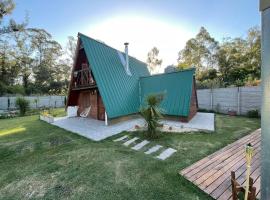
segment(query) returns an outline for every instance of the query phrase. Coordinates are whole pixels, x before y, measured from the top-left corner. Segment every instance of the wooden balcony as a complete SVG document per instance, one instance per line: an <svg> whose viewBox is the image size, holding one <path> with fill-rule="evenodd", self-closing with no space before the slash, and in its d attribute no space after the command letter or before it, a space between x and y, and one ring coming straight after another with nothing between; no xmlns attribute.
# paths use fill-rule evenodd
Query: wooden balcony
<svg viewBox="0 0 270 200"><path fill-rule="evenodd" d="M85 89L96 88L96 83L93 78L91 74L89 69L84 69L80 70L74 71L73 75L73 79L72 90L81 90Z"/></svg>

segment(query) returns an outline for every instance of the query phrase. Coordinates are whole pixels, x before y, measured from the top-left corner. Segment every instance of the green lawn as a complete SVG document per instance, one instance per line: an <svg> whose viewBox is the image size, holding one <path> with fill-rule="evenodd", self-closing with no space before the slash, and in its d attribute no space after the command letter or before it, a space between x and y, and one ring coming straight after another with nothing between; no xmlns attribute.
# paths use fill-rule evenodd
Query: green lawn
<svg viewBox="0 0 270 200"><path fill-rule="evenodd" d="M206 133L186 134L166 134L153 142L177 149L176 153L166 161L157 160L150 155L146 155L141 151L137 152L111 141L124 133L100 142L94 142L38 120L38 116L31 116L0 120L0 199L95 199L100 200L125 199L181 199L185 200L212 199L206 195L178 174L180 170L222 147L251 132L259 127L260 120L241 117L231 117L223 115L216 115L216 132L211 134ZM141 133L134 133L142 137Z"/></svg>

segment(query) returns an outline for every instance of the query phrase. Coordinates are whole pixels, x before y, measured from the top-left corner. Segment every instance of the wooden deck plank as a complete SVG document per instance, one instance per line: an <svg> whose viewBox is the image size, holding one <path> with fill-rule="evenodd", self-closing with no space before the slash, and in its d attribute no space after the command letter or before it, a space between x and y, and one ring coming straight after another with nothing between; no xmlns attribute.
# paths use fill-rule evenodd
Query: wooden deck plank
<svg viewBox="0 0 270 200"><path fill-rule="evenodd" d="M261 197L260 196L260 158L261 130L259 129L244 137L208 156L188 167L179 172L183 176L215 199L222 200L226 200L231 199L231 186L230 177L231 171L235 171L237 181L241 184L245 184L246 163L244 151L244 145L248 143L252 143L254 150L254 154L251 169L251 176L254 181L254 185L256 188L257 198Z"/></svg>
<svg viewBox="0 0 270 200"><path fill-rule="evenodd" d="M185 174L190 173L195 169L197 169L197 167L201 167L202 165L206 163L210 160L219 155L222 154L228 150L232 149L235 146L233 145L238 146L242 144L246 144L247 140L248 140L251 138L249 137L258 136L258 132L260 132L260 129L257 130L249 135L246 136L238 140L230 145L228 145L222 149L221 149L197 162L190 166L182 170L181 173L183 175L187 175Z"/></svg>
<svg viewBox="0 0 270 200"><path fill-rule="evenodd" d="M230 199L232 193L231 192L231 188L230 175L223 183L219 189L219 190L214 191L211 195L216 198L219 199ZM245 180L246 176L246 166L245 164L242 166L237 170L236 171L236 178L239 183L239 184L243 184ZM258 166L259 168L259 158L253 162L253 164L251 169L251 173L253 173L254 169L255 171ZM259 153L258 156L260 156Z"/></svg>
<svg viewBox="0 0 270 200"><path fill-rule="evenodd" d="M245 165L246 161L244 158L239 162L239 165L236 165L234 166L229 170L224 173L220 176L213 182L207 187L206 188L202 188L203 190L209 194L213 192L216 188L217 190L217 185L219 188L222 184L222 183L226 181L230 181L230 179L231 171L235 171L240 167L238 166L243 167ZM255 156L254 154L254 160L258 159L259 155L260 154L256 154Z"/></svg>
<svg viewBox="0 0 270 200"><path fill-rule="evenodd" d="M240 155L243 155L245 151L243 147L241 149L236 152L232 152L234 153L227 159L219 163L214 162L215 166L212 166L207 173L203 174L201 177L196 180L197 184L204 186L204 188L208 186L210 184L225 172L227 171L235 165L239 165L239 162L244 158ZM259 140L254 144L256 145L260 144L260 140Z"/></svg>
<svg viewBox="0 0 270 200"><path fill-rule="evenodd" d="M197 177L197 173L206 168L211 168L212 165L216 165L214 164L219 161L223 161L229 157L230 157L232 152L238 151L244 147L242 146L246 144L250 141L254 139L260 137L256 134L251 134L253 135L249 135L250 137L245 136L244 138L245 138L244 140L240 139L241 141L242 142L237 141L225 147L219 151L219 154L211 155L207 158L209 159L205 159L205 162L198 161L198 163L194 163L195 167L191 167L194 168L190 171L186 173L183 173L184 176L188 178L190 178L194 176Z"/></svg>
<svg viewBox="0 0 270 200"><path fill-rule="evenodd" d="M217 187L223 183L226 178L230 177L231 171L237 171L240 167L245 166L246 160L244 157L238 157L237 159L225 166L220 170L217 170L216 173L212 174L211 179L206 179L201 185L200 183L200 188L201 188L209 193L213 192L213 190ZM258 154L255 154L253 160L255 160L258 156Z"/></svg>

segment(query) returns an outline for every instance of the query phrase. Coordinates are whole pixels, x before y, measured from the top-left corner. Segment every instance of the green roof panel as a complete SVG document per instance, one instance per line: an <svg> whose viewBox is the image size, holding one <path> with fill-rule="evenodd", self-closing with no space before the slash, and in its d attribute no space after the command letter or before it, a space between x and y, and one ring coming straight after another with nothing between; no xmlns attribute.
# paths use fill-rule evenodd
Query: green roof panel
<svg viewBox="0 0 270 200"><path fill-rule="evenodd" d="M154 75L155 76L140 77L141 95L140 93L142 105L146 104L145 103L145 97L150 94L161 93L165 93L164 99L161 104L161 108L165 114L170 115L181 116L185 116L185 117L189 115L190 103L192 92L193 78L195 71L194 67L191 69L169 73Z"/></svg>
<svg viewBox="0 0 270 200"><path fill-rule="evenodd" d="M91 68L102 98L107 114L109 118L113 118L130 114L138 112L140 106L139 91L139 77L144 76L148 76L149 74L146 64L138 60L133 57L129 56L129 65L132 76L128 76L119 56L119 52L115 49L103 43L98 41L79 33L78 35L81 41L85 51L90 67Z"/></svg>

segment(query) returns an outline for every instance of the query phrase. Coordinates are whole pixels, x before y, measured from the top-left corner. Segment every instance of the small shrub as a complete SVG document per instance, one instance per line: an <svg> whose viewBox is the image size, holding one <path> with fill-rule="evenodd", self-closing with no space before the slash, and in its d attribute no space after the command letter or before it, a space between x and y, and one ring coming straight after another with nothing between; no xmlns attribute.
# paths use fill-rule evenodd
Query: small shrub
<svg viewBox="0 0 270 200"><path fill-rule="evenodd" d="M255 110L251 110L247 112L247 117L252 118L259 118L260 117L259 112L256 108Z"/></svg>
<svg viewBox="0 0 270 200"><path fill-rule="evenodd" d="M29 108L29 101L26 99L22 97L18 97L16 100L16 106L19 107L21 117L22 116L24 116L26 112Z"/></svg>
<svg viewBox="0 0 270 200"><path fill-rule="evenodd" d="M147 133L150 138L154 138L157 137L157 129L160 125L159 121L162 117L162 115L159 106L162 101L164 97L164 95L162 94L158 94L154 95L150 95L146 97L146 103L147 105L143 108L141 109L140 113L146 122L147 126Z"/></svg>

